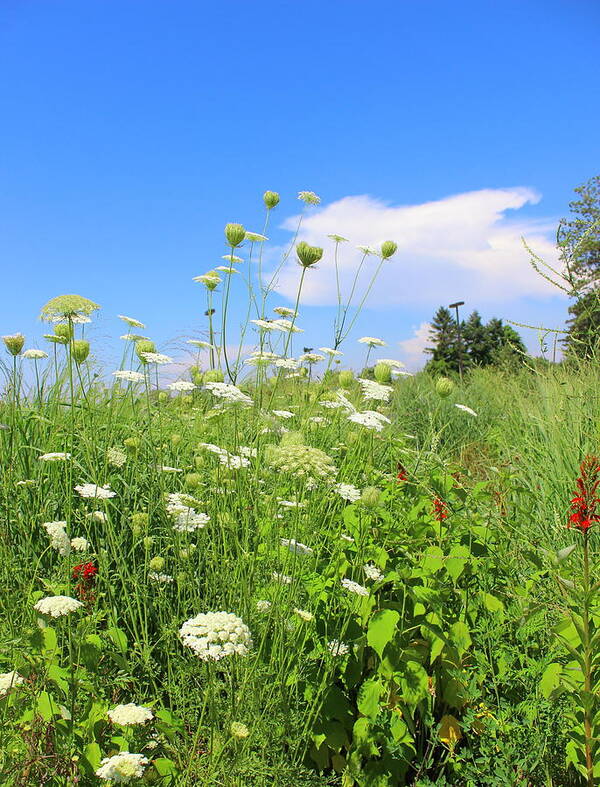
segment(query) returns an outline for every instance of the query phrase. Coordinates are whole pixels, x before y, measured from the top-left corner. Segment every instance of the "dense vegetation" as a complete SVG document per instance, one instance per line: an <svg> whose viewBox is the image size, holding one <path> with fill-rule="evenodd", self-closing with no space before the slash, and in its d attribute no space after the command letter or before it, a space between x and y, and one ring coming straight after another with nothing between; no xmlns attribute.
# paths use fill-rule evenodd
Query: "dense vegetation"
<svg viewBox="0 0 600 787"><path fill-rule="evenodd" d="M406 375L397 360L374 358L374 380L342 370L340 347L357 319L349 301L337 311L334 347L292 355L303 277L324 252L301 243L295 250L303 272L295 308L275 307L276 318L267 318L268 289L248 282L258 349L244 360L224 351L231 273L226 268L198 276L207 296L207 340L190 340L208 355L171 384L160 377L169 360L145 336L127 334L121 369L96 379L84 328L99 306L79 296L58 296L41 311L54 325L47 353L26 348L21 335L6 336L6 383L1 407L0 674L0 770L3 785L58 785L136 782L169 785L324 784L339 785L591 785L599 783L597 680L598 639L597 572L599 498L600 373L592 361L556 365L527 361L517 369L472 367L462 384L426 374ZM262 249L264 236L228 224L229 267L241 245ZM376 337L362 337L370 358L385 343ZM377 251L382 263L396 251L390 240ZM267 217L278 195L266 192ZM144 326L123 317L130 331Z"/></svg>

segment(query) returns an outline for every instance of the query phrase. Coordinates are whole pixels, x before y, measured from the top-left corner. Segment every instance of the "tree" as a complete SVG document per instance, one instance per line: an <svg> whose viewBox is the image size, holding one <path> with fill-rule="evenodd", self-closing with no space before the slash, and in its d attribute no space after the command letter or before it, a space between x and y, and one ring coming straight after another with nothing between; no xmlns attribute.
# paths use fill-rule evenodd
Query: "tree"
<svg viewBox="0 0 600 787"><path fill-rule="evenodd" d="M600 174L575 189L580 198L571 202L569 206L573 218L560 220L557 236L561 259L565 267L565 275L573 287L573 296L576 300L569 308L569 313L573 316L568 320L569 328L565 342L568 355L579 357L593 357L599 350L600 302Z"/></svg>
<svg viewBox="0 0 600 787"><path fill-rule="evenodd" d="M487 366L491 361L491 349L489 339L489 332L484 324L478 311L473 311L462 329L462 334L467 362L464 366Z"/></svg>
<svg viewBox="0 0 600 787"><path fill-rule="evenodd" d="M425 352L432 356L426 365L426 370L434 374L445 375L451 372L457 372L459 368L459 350L456 323L449 310L441 306L437 311L431 323L430 336L433 346L425 348Z"/></svg>

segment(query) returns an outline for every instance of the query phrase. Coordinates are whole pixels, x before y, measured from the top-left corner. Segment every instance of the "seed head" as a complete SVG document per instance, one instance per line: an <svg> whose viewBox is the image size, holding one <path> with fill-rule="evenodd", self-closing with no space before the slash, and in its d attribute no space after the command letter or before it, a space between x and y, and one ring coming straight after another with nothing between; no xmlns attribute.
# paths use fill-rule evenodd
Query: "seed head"
<svg viewBox="0 0 600 787"><path fill-rule="evenodd" d="M384 259L388 259L394 255L397 250L397 244L393 241L387 240L382 243L381 250L381 257Z"/></svg>
<svg viewBox="0 0 600 787"><path fill-rule="evenodd" d="M25 336L20 333L10 335L6 335L2 337L4 343L9 353L14 357L18 356L21 352L25 342Z"/></svg>
<svg viewBox="0 0 600 787"><path fill-rule="evenodd" d="M391 367L384 363L378 363L375 367L374 373L376 381L381 384L385 384L391 382Z"/></svg>
<svg viewBox="0 0 600 787"><path fill-rule="evenodd" d="M441 398L445 398L449 396L453 391L455 386L452 380L446 377L439 377L436 382L435 388L437 393Z"/></svg>
<svg viewBox="0 0 600 787"><path fill-rule="evenodd" d="M263 198L264 203L267 209L270 210L278 205L280 200L280 197L278 193L273 191L265 191Z"/></svg>
<svg viewBox="0 0 600 787"><path fill-rule="evenodd" d="M87 358L89 354L90 350L90 345L88 341L84 340L75 340L72 344L72 353L74 359L78 365L84 362Z"/></svg>
<svg viewBox="0 0 600 787"><path fill-rule="evenodd" d="M96 310L101 307L92 301L79 295L73 294L68 294L55 297L46 303L41 309L40 319L51 322L65 319L76 322L82 318L87 317Z"/></svg>

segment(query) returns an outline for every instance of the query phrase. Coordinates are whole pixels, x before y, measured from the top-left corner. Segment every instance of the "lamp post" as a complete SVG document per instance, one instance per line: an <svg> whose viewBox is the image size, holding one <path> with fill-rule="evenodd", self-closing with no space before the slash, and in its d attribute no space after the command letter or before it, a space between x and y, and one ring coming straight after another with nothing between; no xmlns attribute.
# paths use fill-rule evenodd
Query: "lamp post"
<svg viewBox="0 0 600 787"><path fill-rule="evenodd" d="M457 336L458 355L459 375L462 384L463 378L463 367L462 346L462 342L460 326L459 311L459 307L463 305L466 302L461 301L450 304L448 308L455 309L456 314Z"/></svg>

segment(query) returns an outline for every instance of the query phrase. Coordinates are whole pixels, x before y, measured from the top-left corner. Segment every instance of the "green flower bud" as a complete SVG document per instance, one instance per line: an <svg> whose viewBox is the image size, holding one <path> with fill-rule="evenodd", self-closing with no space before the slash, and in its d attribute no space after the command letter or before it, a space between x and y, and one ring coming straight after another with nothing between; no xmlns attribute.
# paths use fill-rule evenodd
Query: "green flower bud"
<svg viewBox="0 0 600 787"><path fill-rule="evenodd" d="M177 400L182 409L190 409L194 402L193 396L188 394L186 395L180 395Z"/></svg>
<svg viewBox="0 0 600 787"><path fill-rule="evenodd" d="M78 365L84 362L87 358L89 354L90 350L90 345L88 341L84 340L75 340L72 344L72 354L75 361Z"/></svg>
<svg viewBox="0 0 600 787"><path fill-rule="evenodd" d="M156 347L154 342L150 340L138 340L135 344L135 350L137 355L139 359L143 364L147 363L142 354L143 353L152 353L156 352Z"/></svg>
<svg viewBox="0 0 600 787"><path fill-rule="evenodd" d="M155 540L152 536L148 536L143 539L143 542L145 549L149 550L153 545Z"/></svg>
<svg viewBox="0 0 600 787"><path fill-rule="evenodd" d="M264 203L268 210L269 210L275 207L279 204L280 198L279 193L271 191L266 191L263 196Z"/></svg>
<svg viewBox="0 0 600 787"><path fill-rule="evenodd" d="M225 234L228 244L233 248L239 247L244 240L246 232L243 225L235 223L228 223L225 228Z"/></svg>
<svg viewBox="0 0 600 787"><path fill-rule="evenodd" d="M323 248L311 246L304 241L301 242L296 245L296 253L300 263L303 267L307 268L317 263L322 258L323 252Z"/></svg>
<svg viewBox="0 0 600 787"><path fill-rule="evenodd" d="M370 508L375 508L379 506L381 501L381 494L380 490L375 487L366 487L363 491L361 498L361 502L365 507Z"/></svg>
<svg viewBox="0 0 600 787"><path fill-rule="evenodd" d="M148 526L149 522L149 517L148 513L142 512L137 512L132 514L131 519L131 524L132 528L137 528L140 530L146 530Z"/></svg>
<svg viewBox="0 0 600 787"><path fill-rule="evenodd" d="M25 342L25 336L20 333L10 335L6 335L2 337L4 343L9 353L13 356L18 356L21 352Z"/></svg>
<svg viewBox="0 0 600 787"><path fill-rule="evenodd" d="M203 380L204 378L202 370L197 366L191 366L189 372L190 370L190 375L194 383L199 386L203 384Z"/></svg>
<svg viewBox="0 0 600 787"><path fill-rule="evenodd" d="M195 490L202 486L203 476L199 473L187 473L184 480L186 488L191 490Z"/></svg>
<svg viewBox="0 0 600 787"><path fill-rule="evenodd" d="M436 382L435 387L437 393L440 397L445 398L449 396L453 391L455 386L452 380L446 377L439 377Z"/></svg>
<svg viewBox="0 0 600 787"><path fill-rule="evenodd" d="M383 259L388 259L394 255L397 250L397 244L393 241L388 240L383 242L381 248L381 255Z"/></svg>
<svg viewBox="0 0 600 787"><path fill-rule="evenodd" d="M141 445L140 439L136 437L130 437L132 438L127 438L123 441L124 447L125 445L126 450L132 454L137 454Z"/></svg>
<svg viewBox="0 0 600 787"><path fill-rule="evenodd" d="M68 341L73 338L74 332L72 323L61 323L54 326L54 331L55 335L59 337Z"/></svg>
<svg viewBox="0 0 600 787"><path fill-rule="evenodd" d="M149 569L153 571L160 571L164 568L165 562L164 558L158 556L154 556L149 562Z"/></svg>
<svg viewBox="0 0 600 787"><path fill-rule="evenodd" d="M232 737L241 740L249 737L250 733L248 728L244 723L233 721L230 726L230 730Z"/></svg>
<svg viewBox="0 0 600 787"><path fill-rule="evenodd" d="M164 391L160 391L158 394L158 400L159 402L164 404L165 403L169 400L169 395L168 393Z"/></svg>
<svg viewBox="0 0 600 787"><path fill-rule="evenodd" d="M378 363L375 367L374 372L375 380L381 384L385 384L391 382L391 368L389 365L382 363Z"/></svg>
<svg viewBox="0 0 600 787"><path fill-rule="evenodd" d="M219 369L208 370L208 371L204 373L203 380L204 383L211 382L224 382L224 376L223 372Z"/></svg>
<svg viewBox="0 0 600 787"><path fill-rule="evenodd" d="M181 434L175 433L174 433L170 435L170 441L172 446L174 447L178 446L181 442L182 438Z"/></svg>
<svg viewBox="0 0 600 787"><path fill-rule="evenodd" d="M183 571L182 572L178 572L176 576L176 580L178 584L183 585L187 583L189 578L189 576L187 572Z"/></svg>
<svg viewBox="0 0 600 787"><path fill-rule="evenodd" d="M308 375L308 371L307 367L302 366L298 371L299 376L302 377L307 377Z"/></svg>
<svg viewBox="0 0 600 787"><path fill-rule="evenodd" d="M339 373L339 383L341 387L347 390L350 388L354 380L354 375L352 371L348 370L344 370Z"/></svg>

